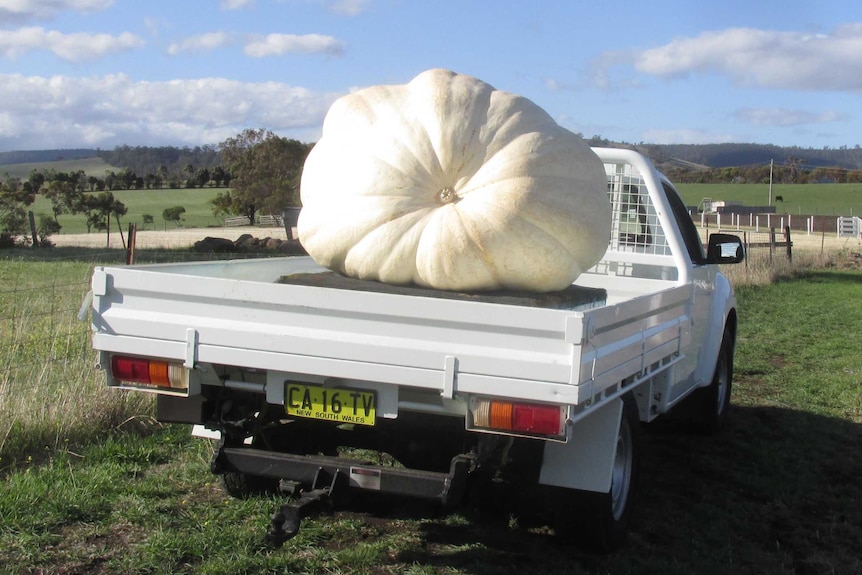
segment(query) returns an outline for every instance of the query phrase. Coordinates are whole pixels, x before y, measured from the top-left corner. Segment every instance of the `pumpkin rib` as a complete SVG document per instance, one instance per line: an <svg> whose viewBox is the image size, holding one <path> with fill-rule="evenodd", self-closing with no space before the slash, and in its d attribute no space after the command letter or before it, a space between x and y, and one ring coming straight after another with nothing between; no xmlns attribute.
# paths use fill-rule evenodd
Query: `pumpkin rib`
<svg viewBox="0 0 862 575"><path fill-rule="evenodd" d="M398 131L381 129L381 124L394 125L402 128L416 124L405 111L403 107L391 104L393 100L401 101L405 91L403 86L389 87L378 86L351 94L343 98L335 116L336 120L347 120L351 128L337 133L343 146L351 148L353 152L367 154L370 147L379 148L383 142L378 141L379 134L397 134L396 138L389 138L386 144L390 145L397 144L403 150L408 150L409 154L392 154L414 159L430 176L438 178L445 173L425 127L417 125L425 135L429 150L434 150L434 154L419 153L418 146L409 146L409 141L421 141L421 138L410 138ZM361 104L363 109L360 114L367 122L363 125L359 126L349 120L348 105ZM423 156L428 156L436 161L430 166L422 162ZM415 179L402 168L389 161L393 168ZM326 121L321 140L325 142L328 135ZM373 157L378 160L382 158Z"/></svg>
<svg viewBox="0 0 862 575"><path fill-rule="evenodd" d="M465 172L474 173L482 164L483 160L478 153L467 154L468 150L484 147L481 138L482 128L486 123L494 88L482 82L479 91L474 79L458 75L446 70L432 70L418 77L406 85L407 93L407 104L413 113L407 123L418 126L429 145L437 164L440 168L440 186L457 188L457 182L462 179ZM459 103L464 96L463 92L470 92L471 96L465 109L455 115L461 120L452 128L446 129L440 119L438 107L447 108L444 104ZM434 95L446 97L442 105L436 98L425 98L415 92L422 84L420 80L424 81L433 76L437 78L444 76L451 80L446 89L435 90ZM465 78L471 80L469 89L464 89Z"/></svg>
<svg viewBox="0 0 862 575"><path fill-rule="evenodd" d="M547 220L537 217L535 220L529 217L531 214L521 211L517 212L504 208L497 202L492 202L477 200L497 210L504 210L511 215L512 219L516 217L521 221L527 224L535 232L527 234L532 240L530 243L534 245L538 244L547 243L547 240L573 258L576 254L573 250L573 246L559 238L553 231L548 229ZM541 235L542 240L537 239L537 234Z"/></svg>
<svg viewBox="0 0 862 575"><path fill-rule="evenodd" d="M364 161L369 161L384 165L409 179L418 190L428 190L433 196L438 190L430 190L429 181L437 182L440 188L451 185L447 183L446 171L431 142L430 136L421 124L409 121L408 117L392 106L385 106L396 116L403 119L405 125L417 128L413 133L422 133L421 137L410 138L403 134L387 139L384 147L397 147L396 151L390 153L390 158L370 154L369 148L383 146L384 142L374 137L375 129L369 126L368 132L352 132L347 138L343 134L339 140L339 147L364 157ZM389 188L372 187L369 191L378 196L388 195ZM393 121L378 113L374 119L387 123ZM424 141L423 146L411 146L409 141ZM423 162L422 157L427 156L432 162ZM370 147L369 141L375 145Z"/></svg>
<svg viewBox="0 0 862 575"><path fill-rule="evenodd" d="M536 190L542 188L551 188L554 184L548 185L548 182L558 182L557 187L564 187L558 184L570 184L571 179L562 176L530 175L528 176L514 176L504 179L479 185L465 190L465 196L476 202L480 201L489 206L499 208L500 204L499 197L504 194L493 188L500 187L512 187L511 183L518 180L530 182L530 186L521 186L530 190L519 194L518 201L527 204L535 200L530 196L536 196ZM571 211L571 206L567 197L555 195L544 195L541 199L543 206L549 205L554 209L550 211L554 214ZM591 213L595 210L579 210L572 214L577 221L577 215L583 211ZM518 213L518 217L524 217L524 213ZM605 227L603 223L597 222L601 227ZM587 221L593 221L592 217Z"/></svg>
<svg viewBox="0 0 862 575"><path fill-rule="evenodd" d="M415 260L418 247L418 240L424 228L422 224L433 211L433 207L401 214L367 233L350 247L345 254L343 269L345 273L364 279L371 279L388 283L404 284L415 283L415 273L409 273L409 279L397 279L389 270L404 258ZM369 258L366 253L369 248L373 249L377 243L397 234L397 239L393 242L386 242L391 248L379 258ZM395 234L401 230L397 228L404 228L403 232ZM361 265L352 263L359 261Z"/></svg>
<svg viewBox="0 0 862 575"><path fill-rule="evenodd" d="M420 137L416 137L415 133L408 134L398 133L396 138L391 138L390 145L394 144L399 147L399 151L392 154L400 159L410 158L416 165L411 167L419 166L425 172L424 176L439 179L444 178L445 170L427 132L422 125L418 125L411 121L409 117L403 113L399 107L389 105L384 107L396 114L401 121L402 127L411 126L416 126L419 132L424 136L424 140ZM368 145L363 134L359 139L360 146ZM425 144L425 145L410 146L410 141ZM430 165L421 160L426 156L431 160ZM393 164L392 167L404 172L404 169ZM433 151L431 154L421 152ZM427 146L426 150L420 149Z"/></svg>
<svg viewBox="0 0 862 575"><path fill-rule="evenodd" d="M463 223L459 207L451 204L433 210L422 232L418 246L415 267L417 271L417 284L440 289L453 289L457 291L499 289L500 283L496 275L496 268L489 268L486 264L487 252L475 238L475 232L471 234L471 228ZM470 281L466 280L458 271L465 261L474 261L476 255L483 268L470 267ZM452 249L461 256L455 260L445 257ZM460 245L460 249L454 249L456 245ZM470 240L466 242L458 240Z"/></svg>
<svg viewBox="0 0 862 575"><path fill-rule="evenodd" d="M490 276L496 280L498 288L502 284L499 271L497 267L490 258L489 253L483 244L482 238L482 234L478 232L475 226L475 222L471 221L468 224L465 220L463 210L459 210L456 205L452 207L458 218L459 222L473 242L477 248L481 257L481 261L484 265Z"/></svg>

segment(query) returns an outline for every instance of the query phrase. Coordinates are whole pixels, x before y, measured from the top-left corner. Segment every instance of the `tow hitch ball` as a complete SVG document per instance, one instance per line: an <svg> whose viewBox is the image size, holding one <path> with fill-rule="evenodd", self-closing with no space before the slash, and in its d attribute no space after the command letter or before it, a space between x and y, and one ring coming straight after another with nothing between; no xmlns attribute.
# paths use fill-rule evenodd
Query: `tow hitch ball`
<svg viewBox="0 0 862 575"><path fill-rule="evenodd" d="M282 482L281 489L286 492L300 495L298 499L289 503L282 505L278 511L272 515L270 529L266 537L266 542L278 548L299 533L301 519L323 509L331 507L334 499L347 487L348 481L343 472L336 470L329 485L321 487L324 480L325 471L321 467L315 475L311 491L299 491L299 485L292 482Z"/></svg>

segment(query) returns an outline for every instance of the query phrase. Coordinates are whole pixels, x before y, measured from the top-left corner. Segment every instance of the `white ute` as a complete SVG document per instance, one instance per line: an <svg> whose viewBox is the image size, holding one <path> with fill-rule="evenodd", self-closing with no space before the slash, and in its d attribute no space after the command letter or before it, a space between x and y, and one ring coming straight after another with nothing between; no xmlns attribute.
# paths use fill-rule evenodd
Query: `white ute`
<svg viewBox="0 0 862 575"><path fill-rule="evenodd" d="M613 229L604 259L561 293L457 293L389 286L344 278L303 257L96 268L92 279L92 339L109 386L156 392L159 420L194 424L220 438L211 466L231 494L276 487L294 497L274 516L269 537L277 545L297 533L300 520L317 504L355 489L435 499L452 506L485 482L549 493L564 522L582 529L585 543L606 551L620 544L628 526L639 456L638 428L668 412L688 396L702 428L715 431L723 425L729 406L737 321L733 289L716 265L742 261L744 248L736 235L712 234L706 249L678 193L644 156L630 150L597 148L607 170L609 200L613 207ZM560 502L571 493L579 503L576 509Z"/></svg>

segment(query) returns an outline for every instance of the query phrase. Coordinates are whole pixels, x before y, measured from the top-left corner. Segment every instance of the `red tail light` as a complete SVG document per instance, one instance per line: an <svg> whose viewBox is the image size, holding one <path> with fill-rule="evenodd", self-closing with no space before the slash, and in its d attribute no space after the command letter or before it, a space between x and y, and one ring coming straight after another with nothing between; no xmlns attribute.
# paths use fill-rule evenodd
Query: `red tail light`
<svg viewBox="0 0 862 575"><path fill-rule="evenodd" d="M511 402L473 397L470 403L470 409L472 417L472 427L478 429L484 429L531 435L553 436L558 437L565 435L566 408L564 406L541 404Z"/></svg>
<svg viewBox="0 0 862 575"><path fill-rule="evenodd" d="M118 356L113 356L111 364L112 369L112 373L116 379L130 382L143 383L149 384L151 381L149 373L149 361L144 359Z"/></svg>
<svg viewBox="0 0 862 575"><path fill-rule="evenodd" d="M166 361L134 357L113 355L111 359L111 372L116 381L175 389L188 389L188 372L181 363L170 363Z"/></svg>

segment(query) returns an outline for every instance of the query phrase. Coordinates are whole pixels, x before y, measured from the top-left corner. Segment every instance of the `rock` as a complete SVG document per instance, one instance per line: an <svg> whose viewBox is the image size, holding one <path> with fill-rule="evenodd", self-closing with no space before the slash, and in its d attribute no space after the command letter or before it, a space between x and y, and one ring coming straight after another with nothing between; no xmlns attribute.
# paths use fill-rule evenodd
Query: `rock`
<svg viewBox="0 0 862 575"><path fill-rule="evenodd" d="M207 237L194 244L194 251L201 253L225 253L242 252L263 251L278 252L284 255L308 255L298 240L285 240L270 237L262 238L256 238L250 234L243 234L234 241L223 238Z"/></svg>
<svg viewBox="0 0 862 575"><path fill-rule="evenodd" d="M299 241L294 239L284 241L278 246L277 251L285 255L307 255L306 249L304 249Z"/></svg>
<svg viewBox="0 0 862 575"><path fill-rule="evenodd" d="M256 248L259 240L255 238L250 234L242 234L234 243L236 248L243 250L252 250Z"/></svg>
<svg viewBox="0 0 862 575"><path fill-rule="evenodd" d="M194 243L194 249L196 252L207 253L212 253L216 252L223 253L235 251L235 247L234 242L225 238L205 237L204 239Z"/></svg>

